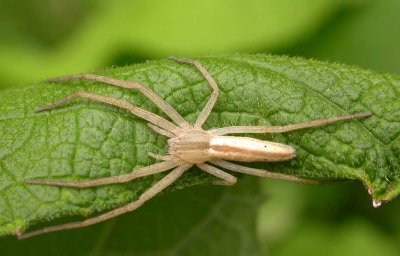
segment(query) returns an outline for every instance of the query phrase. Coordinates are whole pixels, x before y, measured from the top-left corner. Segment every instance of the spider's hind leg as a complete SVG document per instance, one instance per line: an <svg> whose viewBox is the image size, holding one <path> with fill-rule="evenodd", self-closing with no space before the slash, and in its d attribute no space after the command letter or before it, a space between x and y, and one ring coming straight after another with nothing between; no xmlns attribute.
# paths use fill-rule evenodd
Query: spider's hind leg
<svg viewBox="0 0 400 256"><path fill-rule="evenodd" d="M313 185L331 183L329 182L321 182L317 180L306 179L300 178L294 176L282 174L280 173L276 173L265 170L253 168L248 167L232 163L222 160L215 160L210 162L218 166L231 171L250 175L267 178L274 179L283 180L308 184L315 184Z"/></svg>
<svg viewBox="0 0 400 256"><path fill-rule="evenodd" d="M232 126L220 128L213 129L209 131L211 134L216 135L237 134L248 133L265 133L269 134L278 133L283 133L308 128L318 127L331 124L342 121L347 121L361 119L366 118L372 116L372 113L368 112L363 113L359 113L351 115L342 116L327 118L319 119L308 122L295 124L291 124L282 126Z"/></svg>
<svg viewBox="0 0 400 256"><path fill-rule="evenodd" d="M221 179L220 181L216 181L211 184L217 185L230 186L236 185L237 179L236 177L217 168L213 166L203 163L199 164L197 164L197 168L198 167L202 170L212 175Z"/></svg>

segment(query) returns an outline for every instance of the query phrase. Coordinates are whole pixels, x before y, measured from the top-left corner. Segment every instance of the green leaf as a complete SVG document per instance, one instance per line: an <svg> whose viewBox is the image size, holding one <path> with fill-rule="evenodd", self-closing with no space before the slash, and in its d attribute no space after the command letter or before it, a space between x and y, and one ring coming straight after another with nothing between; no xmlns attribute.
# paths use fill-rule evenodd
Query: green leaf
<svg viewBox="0 0 400 256"><path fill-rule="evenodd" d="M229 188L202 186L197 186L163 195L151 201L135 212L120 217L88 228L66 232L55 233L26 240L18 241L12 237L0 239L0 250L3 255L12 256L27 255L31 256L52 255L66 256L73 255L111 256L124 255L211 255L260 255L257 240L255 236L255 223L257 210L262 198L259 192L257 178L241 180L236 186ZM214 243L217 238L219 243Z"/></svg>
<svg viewBox="0 0 400 256"><path fill-rule="evenodd" d="M272 136L260 135L255 137L289 144L297 149L297 157L288 162L253 165L260 168L307 178L322 180L353 179L361 180L371 191L373 199L379 202L392 199L399 193L400 115L399 78L347 66L293 58L258 55L235 55L198 58L215 78L221 90L219 99L204 128L222 127L230 125L281 125L304 122L320 118L370 111L374 114L368 119L348 122ZM155 175L126 184L82 190L33 185L27 186L23 181L28 178L78 180L118 175L155 162L146 152L164 154L167 150L165 138L157 135L146 126L146 122L122 110L96 103L78 100L50 112L37 114L35 109L78 91L87 91L131 102L140 107L164 116L157 108L138 92L120 89L86 81L77 81L72 83L56 84L43 83L20 89L0 92L0 190L0 234L10 234L24 230L36 223L52 224L52 219L79 215L83 217L123 205L134 200L163 175ZM199 73L193 67L164 60L132 66L110 69L99 73L111 77L143 83L169 102L190 122L194 122L210 95L211 90ZM198 184L206 184L215 179L194 168L172 186L170 190Z"/></svg>

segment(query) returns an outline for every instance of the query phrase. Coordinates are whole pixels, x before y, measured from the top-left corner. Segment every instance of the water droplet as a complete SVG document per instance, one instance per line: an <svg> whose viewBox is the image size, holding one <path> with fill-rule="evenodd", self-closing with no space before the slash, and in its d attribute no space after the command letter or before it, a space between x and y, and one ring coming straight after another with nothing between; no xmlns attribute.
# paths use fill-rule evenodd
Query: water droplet
<svg viewBox="0 0 400 256"><path fill-rule="evenodd" d="M383 203L379 201L375 201L374 198L372 202L374 208L379 208L382 204Z"/></svg>

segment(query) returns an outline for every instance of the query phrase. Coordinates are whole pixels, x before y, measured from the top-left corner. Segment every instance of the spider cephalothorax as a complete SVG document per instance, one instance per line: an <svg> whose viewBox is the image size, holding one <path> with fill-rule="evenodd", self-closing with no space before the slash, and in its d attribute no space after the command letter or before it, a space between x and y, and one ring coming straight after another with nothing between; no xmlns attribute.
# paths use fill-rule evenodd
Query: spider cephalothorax
<svg viewBox="0 0 400 256"><path fill-rule="evenodd" d="M173 160L187 162L193 164L203 163L212 159L209 153L210 140L212 139L212 135L205 131L200 129L191 129L183 132L177 136L169 139L168 142L169 150L169 154Z"/></svg>

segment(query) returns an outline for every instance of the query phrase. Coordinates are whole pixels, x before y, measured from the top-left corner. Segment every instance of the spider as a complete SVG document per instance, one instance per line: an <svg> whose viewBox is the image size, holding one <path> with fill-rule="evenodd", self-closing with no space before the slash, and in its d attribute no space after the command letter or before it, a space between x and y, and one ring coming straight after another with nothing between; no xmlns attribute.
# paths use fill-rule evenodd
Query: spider
<svg viewBox="0 0 400 256"><path fill-rule="evenodd" d="M91 74L82 74L52 79L50 82L60 82L81 79L91 80L128 89L136 89L144 95L170 117L172 122L152 113L134 106L127 102L85 92L78 92L35 111L38 112L51 110L78 98L83 98L128 110L134 115L147 121L150 128L157 133L168 137L168 155L163 156L152 153L147 153L160 162L134 170L130 173L117 176L84 181L76 181L25 180L26 184L46 185L77 188L86 188L111 184L126 183L137 178L173 170L145 192L136 200L124 206L82 221L47 227L31 232L17 235L19 240L46 233L89 226L137 209L173 183L192 167L196 166L203 171L221 179L213 184L220 185L233 185L238 181L236 177L220 169L262 177L309 183L319 183L318 181L305 179L248 167L226 161L227 160L243 162L276 162L289 160L295 157L295 149L288 145L246 137L226 136L227 134L260 133L280 133L330 124L340 121L358 119L369 117L372 113L365 113L315 120L310 122L280 126L234 126L212 129L207 131L202 129L202 126L207 119L217 100L219 93L218 85L205 68L197 61L181 59L170 57L170 59L179 63L193 65L204 77L212 89L212 94L193 125L189 124L173 107L154 92L140 84Z"/></svg>

